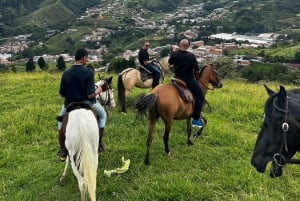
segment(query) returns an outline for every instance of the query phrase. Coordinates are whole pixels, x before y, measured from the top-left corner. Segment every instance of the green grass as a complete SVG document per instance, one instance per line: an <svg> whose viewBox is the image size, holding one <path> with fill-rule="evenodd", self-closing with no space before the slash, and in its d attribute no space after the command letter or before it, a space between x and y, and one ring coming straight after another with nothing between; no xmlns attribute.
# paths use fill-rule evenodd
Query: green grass
<svg viewBox="0 0 300 201"><path fill-rule="evenodd" d="M220 200L233 201L245 200L250 201L299 200L300 170L298 165L287 165L281 178L271 179L267 173L260 174L249 164L255 141L262 122L263 107L267 94L262 84L248 84L235 81L225 80L223 89L208 92L206 97L211 106L203 113L208 120L208 124L201 137L194 141L194 145L189 147L186 144L185 121L174 121L169 142L171 153L170 159L165 157L163 149L163 121L159 121L156 128L150 154L151 165L146 167L143 163L146 148L147 120L136 121L132 105L136 96L143 91L148 92L149 90L134 89L128 100L128 115L121 115L119 107L109 113L104 140L107 150L99 155L99 164L97 180L97 200L110 201L151 201L184 200L197 201L201 200L210 201ZM68 201L80 199L80 193L78 188L77 181L70 167L66 183L60 183L59 179L64 167L64 163L60 162L56 155L58 147L56 125L55 118L59 111L63 100L58 94L60 73L38 72L34 73L0 74L0 171L0 201L24 200L47 201L64 200ZM102 171L122 166L121 157L132 160L129 169L126 173L106 177ZM117 74L112 74L116 99L117 93L116 86ZM279 83L268 83L272 89L277 90ZM294 86L285 86L291 88Z"/></svg>

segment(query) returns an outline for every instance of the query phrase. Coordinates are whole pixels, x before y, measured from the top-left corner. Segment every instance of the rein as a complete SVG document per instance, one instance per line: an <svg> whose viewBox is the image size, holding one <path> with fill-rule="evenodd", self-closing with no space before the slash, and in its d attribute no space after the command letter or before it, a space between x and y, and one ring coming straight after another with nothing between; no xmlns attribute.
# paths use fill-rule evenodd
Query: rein
<svg viewBox="0 0 300 201"><path fill-rule="evenodd" d="M200 76L199 78L199 82L208 90L214 90L214 87L212 88L209 87L209 84L207 84L207 85L200 80Z"/></svg>
<svg viewBox="0 0 300 201"><path fill-rule="evenodd" d="M198 82L204 86L207 90L214 90L215 88L216 87L211 88L209 87L209 83L206 85L200 78L202 77L203 73L200 73L200 76L198 78ZM203 68L202 70L204 70Z"/></svg>
<svg viewBox="0 0 300 201"><path fill-rule="evenodd" d="M288 113L288 96L286 100L286 105L285 109L283 109L277 106L276 103L276 98L274 98L273 102L273 106L279 111L285 114L284 118L284 122L282 124L282 131L283 135L282 137L282 141L279 153L275 153L273 156L272 163L274 169L282 168L283 167L287 164L300 164L300 159L286 159L283 155L282 153L284 148L284 151L288 152L287 138L287 134L289 130L289 124L287 123Z"/></svg>
<svg viewBox="0 0 300 201"><path fill-rule="evenodd" d="M101 98L100 94L99 93L98 100L99 100L101 105L108 106L112 105L111 104L111 99L109 91L108 91L109 89L108 83L107 82L103 82L105 83L101 86L106 85L108 85L104 87L107 87L108 90L105 91L104 90L106 97L105 95L106 101ZM109 115L108 111L106 107L104 107L105 113L106 111L108 118L109 116ZM99 86L95 85L96 88L99 88L97 87Z"/></svg>

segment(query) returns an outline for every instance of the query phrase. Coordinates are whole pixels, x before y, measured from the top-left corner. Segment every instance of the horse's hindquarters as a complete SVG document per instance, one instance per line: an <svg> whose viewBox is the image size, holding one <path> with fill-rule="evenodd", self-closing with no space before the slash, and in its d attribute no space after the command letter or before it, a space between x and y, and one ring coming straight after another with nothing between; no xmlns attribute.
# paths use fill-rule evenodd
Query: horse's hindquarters
<svg viewBox="0 0 300 201"><path fill-rule="evenodd" d="M94 114L91 110L83 109L75 109L69 113L68 121L66 129L66 139L65 144L69 154L72 165L72 169L78 181L80 192L81 190L81 196L85 198L86 190L89 194L92 200L96 200L96 182L98 162L98 149L99 135L98 126L96 118Z"/></svg>

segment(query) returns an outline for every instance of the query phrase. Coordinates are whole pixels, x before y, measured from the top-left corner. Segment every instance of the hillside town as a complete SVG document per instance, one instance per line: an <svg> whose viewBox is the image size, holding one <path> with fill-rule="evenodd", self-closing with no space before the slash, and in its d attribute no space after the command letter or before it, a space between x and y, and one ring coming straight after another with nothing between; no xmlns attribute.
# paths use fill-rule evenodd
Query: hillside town
<svg viewBox="0 0 300 201"><path fill-rule="evenodd" d="M190 50L195 54L199 62L204 61L212 61L220 57L222 57L224 50L231 50L239 48L245 48L268 47L272 45L278 35L272 33L268 33L257 35L240 35L233 33L220 33L209 36L212 39L221 39L225 41L239 41L239 44L233 43L222 43L211 46L204 44L204 41L194 41L203 27L196 26L201 22L220 18L228 14L230 14L228 9L224 8L218 8L204 18L202 17L197 17L197 13L202 12L203 3L189 7L180 7L177 12L171 14L167 13L164 18L158 21L150 21L152 20L142 18L142 14L149 11L142 9L132 13L132 18L135 23L135 29L153 29L159 34L163 33L166 38L174 38L176 30L175 29L175 25L170 25L170 21L175 21L178 23L187 23L191 24L190 29L180 33L178 33L192 41ZM21 52L27 48L34 42L30 40L31 33L12 37L8 41L8 42L0 46L0 63L4 64L8 64L11 62L12 54L16 54ZM83 20L92 16L98 15L99 20L103 19L108 13L115 18L123 18L126 11L125 5L117 1L112 4L108 4L107 7L91 8L86 10L85 14L76 20ZM80 40L84 42L90 41L96 43L103 38L108 37L112 31L105 28L96 28L91 34L83 36L84 37ZM100 45L99 49L93 49L89 50L91 56L90 61L93 62L102 62L102 54L109 51L105 45ZM34 61L37 61L39 57L43 57L46 62L55 62L59 56L63 56L66 61L73 61L73 57L67 54L52 55L48 55L38 55L34 56ZM128 59L131 57L136 57L139 47L135 50L125 50L116 56ZM158 54L163 48L170 47L177 44L169 44L168 46L160 47L153 47L152 52L154 54ZM68 34L77 32L78 30L74 28L70 29L67 29L64 33ZM49 34L53 34L56 30L49 30ZM44 42L40 42L41 46Z"/></svg>

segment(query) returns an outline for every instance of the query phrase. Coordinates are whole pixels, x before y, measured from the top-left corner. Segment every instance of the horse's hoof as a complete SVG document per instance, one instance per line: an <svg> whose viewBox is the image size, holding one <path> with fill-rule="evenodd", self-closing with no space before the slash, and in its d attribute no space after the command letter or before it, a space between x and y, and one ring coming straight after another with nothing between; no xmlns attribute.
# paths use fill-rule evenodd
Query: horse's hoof
<svg viewBox="0 0 300 201"><path fill-rule="evenodd" d="M168 159L171 155L169 151L167 154L166 152L166 157L168 157Z"/></svg>
<svg viewBox="0 0 300 201"><path fill-rule="evenodd" d="M187 141L187 145L189 146L193 145L193 142L191 140L191 139ZM195 138L194 137L194 139L195 139Z"/></svg>
<svg viewBox="0 0 300 201"><path fill-rule="evenodd" d="M127 112L121 112L122 115L127 115Z"/></svg>
<svg viewBox="0 0 300 201"><path fill-rule="evenodd" d="M144 162L145 165L150 165L150 161L145 159Z"/></svg>

